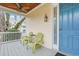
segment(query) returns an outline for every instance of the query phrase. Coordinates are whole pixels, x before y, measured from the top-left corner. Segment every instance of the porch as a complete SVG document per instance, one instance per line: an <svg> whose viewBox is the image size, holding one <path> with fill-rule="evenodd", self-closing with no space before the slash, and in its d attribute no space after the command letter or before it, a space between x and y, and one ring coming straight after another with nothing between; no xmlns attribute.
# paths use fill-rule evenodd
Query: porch
<svg viewBox="0 0 79 59"><path fill-rule="evenodd" d="M0 44L0 56L53 56L57 53L56 50L52 49L49 49L45 47L43 47L39 49L38 48L34 54L33 55L31 48L28 47L28 49L26 45L25 47L23 44L21 44L20 40L12 40L14 41L9 41L1 43Z"/></svg>
<svg viewBox="0 0 79 59"><path fill-rule="evenodd" d="M54 38L54 34L57 32L54 31L57 31L56 27L57 27L55 22L57 19L55 18L59 16L55 15L54 14L54 13L58 12L54 10L57 6L57 4L43 4L39 5L33 9L31 10L30 8L29 12L23 11L24 10L20 10L24 12L22 13L23 12L18 12L18 10L14 11L11 7L10 9L8 8L3 7L5 4L0 4L3 5L3 6L0 6L0 8L5 9L7 9L6 13L5 11L6 14L8 10L9 13L10 13L11 10L12 13L14 14L12 14L8 17L6 18L9 19L10 19L11 23L14 19L15 20L13 24L14 25L19 21L17 20L24 17L20 17L23 16L26 18L22 20L24 20L24 21L20 27L19 30L19 32L21 32L23 38L23 36L27 36L29 32L33 32L35 34L39 32L42 32L44 35L44 44L42 44L43 47L36 50L35 53L32 53L32 49L26 45L23 45L20 40L20 39L13 40L13 38L10 39L12 39L10 42L8 37L8 42L5 38L0 40L4 40L4 42L1 42L0 45L0 56L52 56L56 55L58 47L58 42L56 41L57 39L57 34L56 34ZM15 29L11 30L13 29L9 30L12 31L12 34L14 30L16 33ZM16 28L18 28L18 26L13 27ZM15 35L11 35L11 37L13 36L17 36ZM17 15L20 15L18 18ZM16 3L12 4L15 5L15 4ZM4 37L6 36L4 35L3 35ZM28 4L23 4L26 5ZM10 18L13 17L15 18ZM6 5L8 5L7 3ZM6 15L7 17L7 14Z"/></svg>

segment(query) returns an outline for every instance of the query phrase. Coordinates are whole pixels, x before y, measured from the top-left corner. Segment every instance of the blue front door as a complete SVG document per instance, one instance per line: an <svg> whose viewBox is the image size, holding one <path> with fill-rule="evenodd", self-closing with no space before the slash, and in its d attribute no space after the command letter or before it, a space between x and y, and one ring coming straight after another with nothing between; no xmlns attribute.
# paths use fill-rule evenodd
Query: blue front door
<svg viewBox="0 0 79 59"><path fill-rule="evenodd" d="M59 40L60 38L59 43L59 50L62 52L73 55L79 55L79 4L75 3L77 4L73 3L74 4L68 3L64 3L62 4L61 2L60 7L60 18L59 22L60 20L59 25Z"/></svg>

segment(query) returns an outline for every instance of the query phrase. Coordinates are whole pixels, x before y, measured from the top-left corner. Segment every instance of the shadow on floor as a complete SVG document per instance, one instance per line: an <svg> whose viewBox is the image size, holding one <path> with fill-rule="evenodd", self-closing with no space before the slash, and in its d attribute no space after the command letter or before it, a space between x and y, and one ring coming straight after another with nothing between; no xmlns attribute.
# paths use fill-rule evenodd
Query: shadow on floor
<svg viewBox="0 0 79 59"><path fill-rule="evenodd" d="M62 54L58 52L57 52L55 56L67 56L63 54Z"/></svg>

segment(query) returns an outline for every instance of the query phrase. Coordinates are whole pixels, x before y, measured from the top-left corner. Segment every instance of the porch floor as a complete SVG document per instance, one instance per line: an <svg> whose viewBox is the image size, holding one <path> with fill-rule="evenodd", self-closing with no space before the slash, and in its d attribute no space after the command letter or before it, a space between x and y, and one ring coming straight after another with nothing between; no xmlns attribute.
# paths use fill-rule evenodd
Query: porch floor
<svg viewBox="0 0 79 59"><path fill-rule="evenodd" d="M3 43L0 43L0 56L54 56L56 54L56 50L53 49L51 50L47 48L43 47L36 50L35 54L33 54L31 48L26 49L28 48L27 47L21 44L19 40L15 41Z"/></svg>

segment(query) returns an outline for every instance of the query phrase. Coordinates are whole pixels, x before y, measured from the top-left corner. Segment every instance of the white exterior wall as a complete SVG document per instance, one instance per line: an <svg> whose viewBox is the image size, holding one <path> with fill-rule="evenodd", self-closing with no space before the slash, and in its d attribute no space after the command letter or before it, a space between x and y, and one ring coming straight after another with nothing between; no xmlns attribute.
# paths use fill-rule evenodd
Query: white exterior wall
<svg viewBox="0 0 79 59"><path fill-rule="evenodd" d="M48 48L51 49L53 48L53 44L54 34L54 29L53 24L54 26L53 19L53 5L51 4L44 4L44 5L34 11L30 13L25 17L27 17L26 22L27 27L26 25L26 27L27 33L32 31L33 32L35 33L40 32L44 33L44 45L43 46ZM44 15L47 14L48 18L48 22L44 22Z"/></svg>

